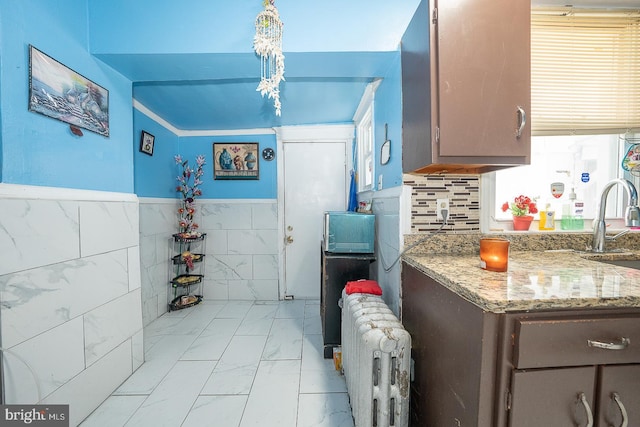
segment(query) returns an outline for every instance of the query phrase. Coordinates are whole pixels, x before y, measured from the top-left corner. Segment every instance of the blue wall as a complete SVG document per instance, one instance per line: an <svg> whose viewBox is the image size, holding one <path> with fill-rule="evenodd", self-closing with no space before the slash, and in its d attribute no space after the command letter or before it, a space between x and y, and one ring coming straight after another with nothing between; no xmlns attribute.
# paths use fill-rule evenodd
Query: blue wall
<svg viewBox="0 0 640 427"><path fill-rule="evenodd" d="M3 148L3 134L2 129L3 131L2 122L3 122L2 115L2 104L1 100L3 99L3 85L1 80L2 70L3 49L2 44L2 29L3 25L1 15L0 17L0 184L2 181L2 177L3 169L2 165L3 153L2 146Z"/></svg>
<svg viewBox="0 0 640 427"><path fill-rule="evenodd" d="M188 159L192 163L198 154L204 154L207 161L205 168L204 183L202 187L204 198L225 199L275 199L277 195L277 177L276 160L266 161L260 156L263 148L270 147L276 150L276 137L273 133L263 135L253 135L202 137L180 137L180 153L184 159ZM259 180L213 180L213 146L214 142L230 143L235 142L255 142L259 143L258 153L254 153L259 159Z"/></svg>
<svg viewBox="0 0 640 427"><path fill-rule="evenodd" d="M138 110L134 108L135 176L135 192L139 197L178 198L179 194L175 190L177 182L176 178L182 171L181 167L175 163L174 156L180 154L192 167L196 167L195 160L196 156L202 154L206 159L202 188L203 193L202 198L209 199L275 199L277 195L277 177L276 160L268 162L260 158L258 180L213 180L213 142L259 142L259 155L264 148L270 147L276 150L276 138L274 134L254 135L179 137L174 134ZM139 142L142 129L155 136L153 157L139 151Z"/></svg>
<svg viewBox="0 0 640 427"><path fill-rule="evenodd" d="M260 179L252 181L232 181L212 180L212 142L259 142L261 151L266 146L277 148L274 134L219 137L178 137L136 109L132 114L132 83L89 54L87 0L81 0L1 0L0 5L0 87L2 91L0 101L0 178L4 183L34 185L135 193L143 197L176 198L175 177L178 171L172 156L179 154L194 163L196 154L204 154L207 159L203 197L221 199L246 198L277 198L277 162L260 161ZM28 111L28 47L29 43L82 75L109 90L110 137L104 137L85 130L83 138L73 135L65 123ZM375 110L376 178L382 172L384 189L401 185L401 110L400 59L398 54L377 92ZM388 123L392 148L390 164L379 165L379 151L384 138L384 123ZM156 137L153 157L139 152L140 131L144 129ZM260 6L245 4L242 8L247 13ZM151 42L147 39L127 42L136 45ZM92 25L102 28L100 23L92 21Z"/></svg>
<svg viewBox="0 0 640 427"><path fill-rule="evenodd" d="M402 111L401 64L400 53L398 52L382 82L376 91L374 105L374 115L375 127L374 131L375 147L375 174L374 181L377 189L378 175L383 174L383 189L402 185ZM380 151L385 138L385 123L388 123L388 137L391 141L391 154L389 162L385 165L380 165Z"/></svg>
<svg viewBox="0 0 640 427"><path fill-rule="evenodd" d="M25 0L15 1L1 0L0 5L0 85L3 94L0 101L1 127L1 176L4 183L124 192L133 193L133 156L131 146L132 115L131 110L132 83L88 54L87 0ZM35 47L109 91L110 137L106 137L84 130L84 137L74 136L65 123L28 111L29 75L29 43Z"/></svg>
<svg viewBox="0 0 640 427"><path fill-rule="evenodd" d="M179 137L136 109L133 109L134 129L132 137L134 156L134 191L138 196L145 197L171 198L178 197L175 191L176 185L175 176L176 166L174 157L178 152ZM155 137L153 155L149 156L139 150L142 129Z"/></svg>

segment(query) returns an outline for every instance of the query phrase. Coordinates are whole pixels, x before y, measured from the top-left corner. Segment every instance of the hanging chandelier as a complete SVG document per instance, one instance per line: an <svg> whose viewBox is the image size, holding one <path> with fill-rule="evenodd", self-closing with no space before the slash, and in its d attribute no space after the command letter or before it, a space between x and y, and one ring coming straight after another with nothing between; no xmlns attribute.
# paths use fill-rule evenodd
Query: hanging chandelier
<svg viewBox="0 0 640 427"><path fill-rule="evenodd" d="M282 52L282 34L283 24L280 19L278 11L274 4L274 0L264 0L264 10L257 15L255 23L256 32L254 38L253 46L256 54L261 58L261 80L256 90L260 92L262 96L268 95L268 97L273 99L275 110L277 116L281 116L281 108L279 88L279 84L284 78L284 56Z"/></svg>

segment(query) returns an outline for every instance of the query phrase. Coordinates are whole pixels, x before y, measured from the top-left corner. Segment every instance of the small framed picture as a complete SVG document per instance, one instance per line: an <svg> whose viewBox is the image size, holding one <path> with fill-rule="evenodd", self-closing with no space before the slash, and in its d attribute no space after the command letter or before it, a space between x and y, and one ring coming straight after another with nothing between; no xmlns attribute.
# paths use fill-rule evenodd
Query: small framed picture
<svg viewBox="0 0 640 427"><path fill-rule="evenodd" d="M214 179L236 180L255 180L259 179L259 144L252 142L239 142L237 143L213 143L214 171Z"/></svg>
<svg viewBox="0 0 640 427"><path fill-rule="evenodd" d="M155 137L149 133L143 130L141 134L140 145L140 151L151 156L153 155Z"/></svg>

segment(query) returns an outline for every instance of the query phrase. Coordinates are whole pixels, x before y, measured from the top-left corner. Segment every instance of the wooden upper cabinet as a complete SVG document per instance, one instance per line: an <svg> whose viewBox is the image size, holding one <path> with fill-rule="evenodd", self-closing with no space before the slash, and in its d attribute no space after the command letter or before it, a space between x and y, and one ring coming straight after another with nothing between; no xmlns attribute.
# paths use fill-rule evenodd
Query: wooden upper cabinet
<svg viewBox="0 0 640 427"><path fill-rule="evenodd" d="M424 0L420 4L402 39L403 172L435 172L442 171L479 173L530 162L530 2L509 0L461 0L431 1Z"/></svg>

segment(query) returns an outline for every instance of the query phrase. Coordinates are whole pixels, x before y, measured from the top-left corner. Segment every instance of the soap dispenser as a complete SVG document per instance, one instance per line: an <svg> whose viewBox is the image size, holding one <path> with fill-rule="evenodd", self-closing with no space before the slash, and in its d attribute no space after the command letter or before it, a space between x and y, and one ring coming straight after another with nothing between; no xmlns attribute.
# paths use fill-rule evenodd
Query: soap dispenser
<svg viewBox="0 0 640 427"><path fill-rule="evenodd" d="M551 210L551 205L547 204L544 211L540 211L539 230L555 230L555 212Z"/></svg>
<svg viewBox="0 0 640 427"><path fill-rule="evenodd" d="M569 203L564 205L563 204L563 209L561 223L561 229L566 230L582 230L584 227L584 201L577 200L577 196L573 187L569 196Z"/></svg>

